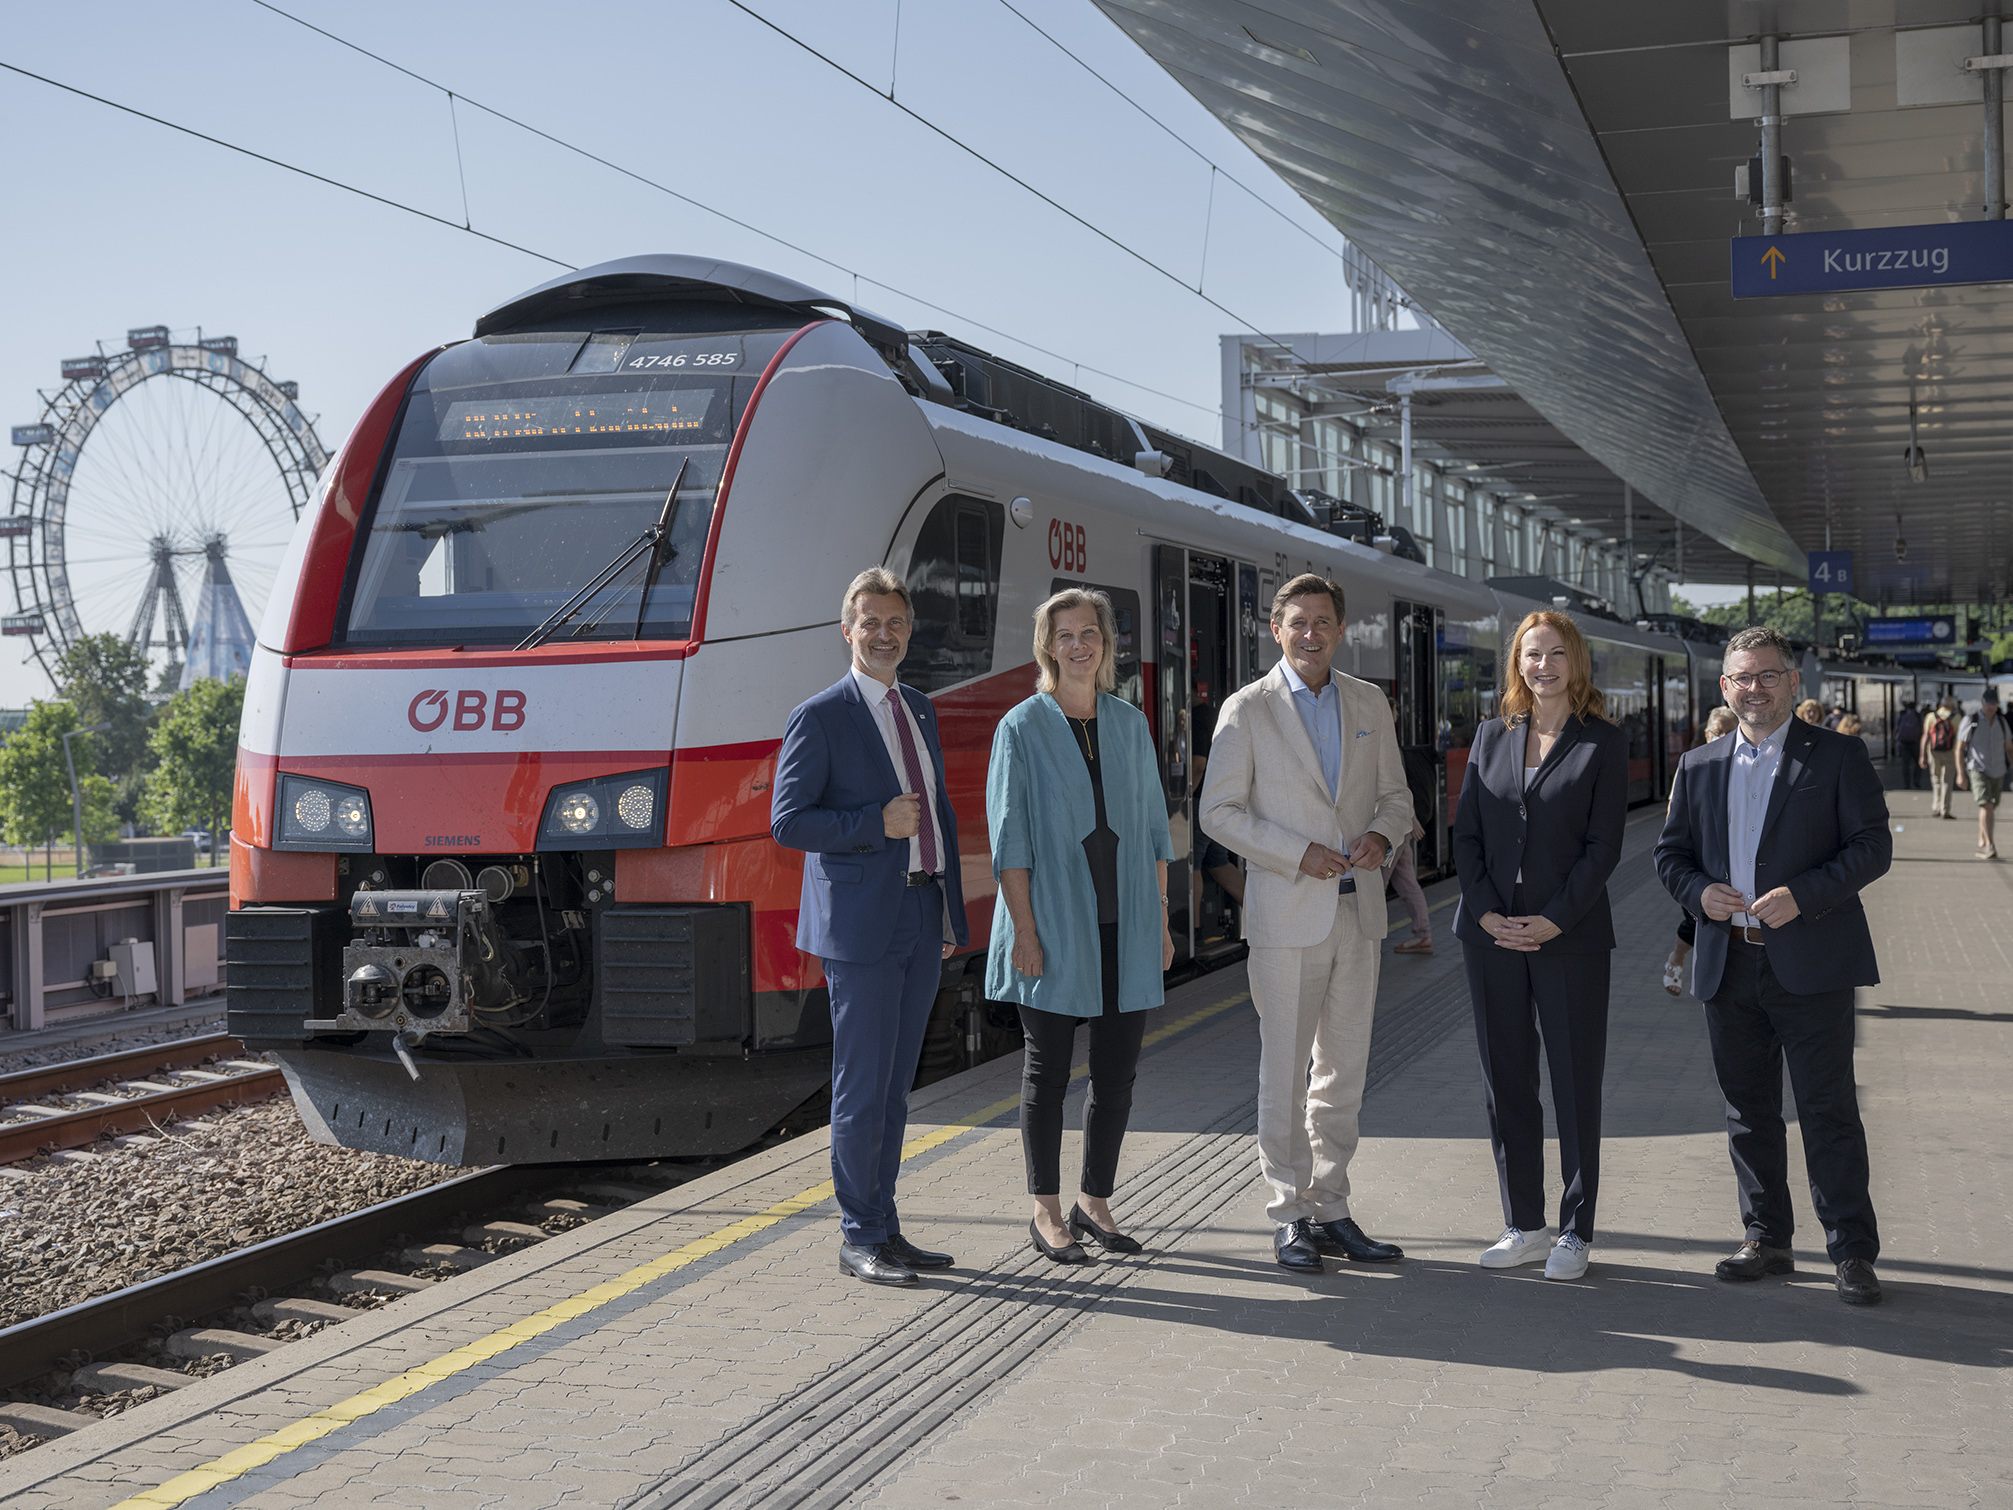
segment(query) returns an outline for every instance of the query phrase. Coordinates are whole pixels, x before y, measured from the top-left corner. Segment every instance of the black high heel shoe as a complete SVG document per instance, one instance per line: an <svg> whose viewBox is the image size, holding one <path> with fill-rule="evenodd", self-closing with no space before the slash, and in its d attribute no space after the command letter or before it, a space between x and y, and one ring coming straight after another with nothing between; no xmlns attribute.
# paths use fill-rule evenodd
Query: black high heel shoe
<svg viewBox="0 0 2013 1510"><path fill-rule="evenodd" d="M1043 1237L1035 1220L1030 1218L1029 1232L1034 1248L1052 1261L1064 1264L1084 1264L1089 1262L1089 1258L1080 1245L1073 1241L1062 1247L1051 1246Z"/></svg>
<svg viewBox="0 0 2013 1510"><path fill-rule="evenodd" d="M1138 1254L1146 1251L1137 1240L1121 1232L1102 1228L1085 1215L1079 1206L1073 1204L1067 1219L1067 1227L1073 1236L1090 1239L1107 1252L1117 1254Z"/></svg>

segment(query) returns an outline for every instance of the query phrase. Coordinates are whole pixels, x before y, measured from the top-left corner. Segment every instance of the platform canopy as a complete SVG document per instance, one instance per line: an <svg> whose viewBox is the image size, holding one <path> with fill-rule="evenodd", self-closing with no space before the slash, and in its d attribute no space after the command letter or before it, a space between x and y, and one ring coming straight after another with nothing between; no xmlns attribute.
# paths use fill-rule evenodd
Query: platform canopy
<svg viewBox="0 0 2013 1510"><path fill-rule="evenodd" d="M1604 0L1098 0L1101 9L1561 432L1655 504L1744 557L1802 581L1808 550L1853 550L1860 595L1872 601L1993 601L2013 591L2013 291L2006 284L1731 298L1730 240L1761 233L1759 209L1735 195L1735 170L1757 155L1759 134L1736 49L1774 27L1785 45L1822 42L1804 62L1805 101L1787 105L1782 147L1792 164L1786 233L1946 223L1983 217L1984 87L1964 63L1984 42L1909 34L1967 25L1978 37L1977 6L1943 0L1671 1L1637 5ZM1911 414L1928 475L1910 478ZM1976 97L1935 102L1968 86Z"/></svg>

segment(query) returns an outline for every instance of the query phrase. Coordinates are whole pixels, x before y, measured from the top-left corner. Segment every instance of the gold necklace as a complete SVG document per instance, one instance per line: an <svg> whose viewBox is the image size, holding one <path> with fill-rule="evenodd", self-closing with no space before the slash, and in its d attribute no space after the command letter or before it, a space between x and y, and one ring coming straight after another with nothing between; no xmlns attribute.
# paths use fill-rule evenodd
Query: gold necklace
<svg viewBox="0 0 2013 1510"><path fill-rule="evenodd" d="M1079 737L1087 763L1095 763L1095 758L1088 736L1088 726L1091 718L1079 719L1065 713L1066 720Z"/></svg>

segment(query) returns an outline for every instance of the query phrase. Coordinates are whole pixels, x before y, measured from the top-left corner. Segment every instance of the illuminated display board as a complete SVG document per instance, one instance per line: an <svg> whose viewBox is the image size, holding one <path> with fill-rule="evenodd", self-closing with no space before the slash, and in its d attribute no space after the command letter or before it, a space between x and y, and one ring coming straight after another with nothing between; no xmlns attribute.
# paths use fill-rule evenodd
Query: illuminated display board
<svg viewBox="0 0 2013 1510"><path fill-rule="evenodd" d="M715 393L709 388L527 397L450 404L443 415L438 438L442 444L471 444L597 436L629 436L655 434L668 438L704 429Z"/></svg>

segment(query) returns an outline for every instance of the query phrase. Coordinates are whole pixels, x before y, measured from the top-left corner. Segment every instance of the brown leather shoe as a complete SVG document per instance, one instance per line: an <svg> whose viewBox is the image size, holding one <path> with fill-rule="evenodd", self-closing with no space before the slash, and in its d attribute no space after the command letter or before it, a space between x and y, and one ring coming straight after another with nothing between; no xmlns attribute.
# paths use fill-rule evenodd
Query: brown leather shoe
<svg viewBox="0 0 2013 1510"><path fill-rule="evenodd" d="M1723 1281L1753 1281L1769 1275L1788 1274L1794 1271L1793 1255L1790 1249L1771 1247L1750 1239L1743 1242L1733 1255L1717 1263L1714 1276Z"/></svg>

